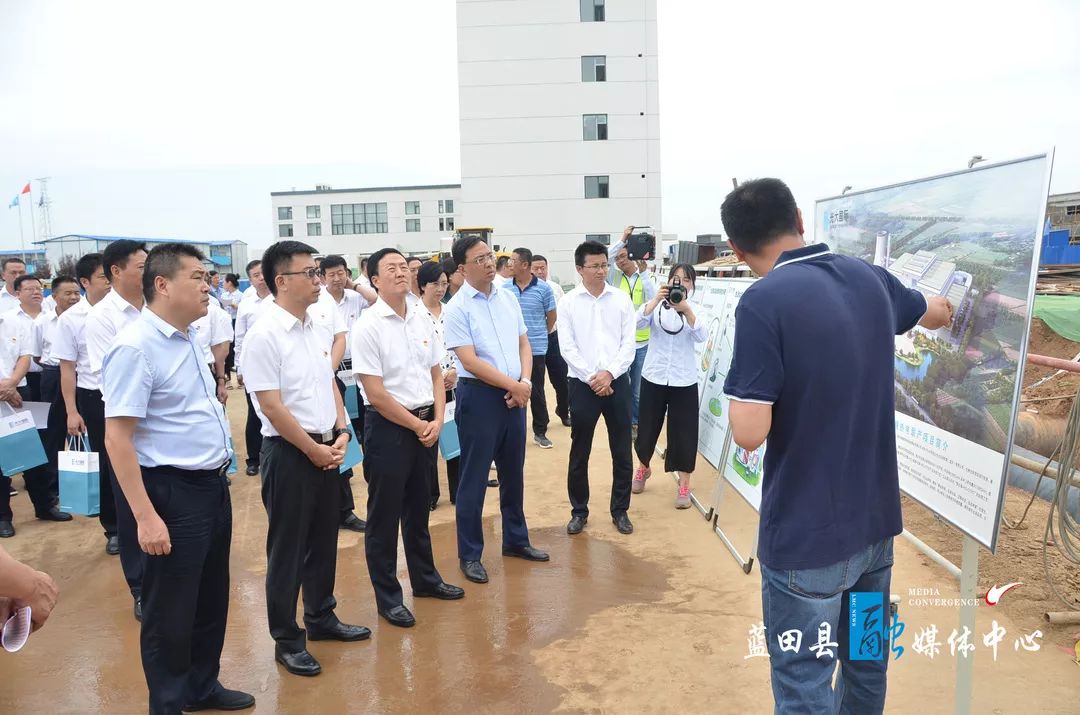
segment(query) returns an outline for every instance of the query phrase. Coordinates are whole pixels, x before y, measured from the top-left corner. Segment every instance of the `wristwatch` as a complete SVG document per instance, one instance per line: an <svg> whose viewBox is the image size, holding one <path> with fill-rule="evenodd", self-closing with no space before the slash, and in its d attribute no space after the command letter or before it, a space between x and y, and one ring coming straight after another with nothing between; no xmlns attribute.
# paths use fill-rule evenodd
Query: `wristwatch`
<svg viewBox="0 0 1080 715"><path fill-rule="evenodd" d="M333 435L335 442L340 436L344 435L348 437L347 441L351 441L352 437L351 432L347 429L342 429L334 428Z"/></svg>

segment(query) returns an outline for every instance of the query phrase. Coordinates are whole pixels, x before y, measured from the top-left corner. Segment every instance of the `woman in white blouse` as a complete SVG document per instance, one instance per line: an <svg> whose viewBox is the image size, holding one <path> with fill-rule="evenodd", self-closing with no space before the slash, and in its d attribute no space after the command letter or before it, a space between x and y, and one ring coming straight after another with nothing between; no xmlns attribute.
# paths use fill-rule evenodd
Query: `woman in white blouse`
<svg viewBox="0 0 1080 715"><path fill-rule="evenodd" d="M219 300L223 309L229 314L234 331L234 333L238 307L243 295L239 288L239 276L232 272L224 277L224 288L220 294ZM231 379L235 358L233 343L230 341L229 350L224 367L228 389L232 389Z"/></svg>
<svg viewBox="0 0 1080 715"><path fill-rule="evenodd" d="M690 507L690 479L696 465L698 436L698 414L697 371L693 343L706 341L708 328L698 320L688 301L695 287L695 272L690 264L678 264L669 272L668 283L659 288L657 295L638 310L637 328L651 327L651 332L641 380L638 432L635 447L640 463L633 476L632 493L641 493L651 473L650 464L666 414L667 422L667 441L665 455L665 470L679 476L675 507L681 509Z"/></svg>
<svg viewBox="0 0 1080 715"><path fill-rule="evenodd" d="M427 261L422 264L417 275L417 280L421 298L420 309L424 310L433 322L438 339L444 346L444 353L441 363L447 405L451 403L454 397L453 391L457 381L457 373L454 367L452 352L445 349L443 325L443 305L442 301L447 289L449 277L441 263ZM459 457L446 461L448 487L451 505L455 503L458 483ZM437 466L431 475L430 492L430 510L436 509L440 496Z"/></svg>

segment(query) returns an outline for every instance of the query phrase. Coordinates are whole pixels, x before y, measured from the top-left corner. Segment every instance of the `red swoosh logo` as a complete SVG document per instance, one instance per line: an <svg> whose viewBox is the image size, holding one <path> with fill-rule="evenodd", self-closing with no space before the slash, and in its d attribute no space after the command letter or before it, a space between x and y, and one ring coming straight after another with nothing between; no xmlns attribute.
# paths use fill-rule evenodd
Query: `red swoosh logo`
<svg viewBox="0 0 1080 715"><path fill-rule="evenodd" d="M1014 588L1023 584L1019 582L1014 582L1002 586L994 585L988 590L985 596L985 600L988 605L993 606L997 604L1005 593Z"/></svg>

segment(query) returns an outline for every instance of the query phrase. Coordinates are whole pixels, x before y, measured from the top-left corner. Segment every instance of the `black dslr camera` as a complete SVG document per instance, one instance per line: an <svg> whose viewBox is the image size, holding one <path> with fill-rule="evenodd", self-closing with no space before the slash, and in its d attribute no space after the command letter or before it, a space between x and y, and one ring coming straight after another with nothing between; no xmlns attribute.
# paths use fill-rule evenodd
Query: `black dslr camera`
<svg viewBox="0 0 1080 715"><path fill-rule="evenodd" d="M676 276L672 279L672 283L668 290L667 300L670 304L675 305L680 303L686 299L686 289L682 284L680 278Z"/></svg>
<svg viewBox="0 0 1080 715"><path fill-rule="evenodd" d="M649 260L655 257L655 248L656 240L654 235L648 231L648 227L634 227L634 232L627 238L626 245L628 256L631 261Z"/></svg>

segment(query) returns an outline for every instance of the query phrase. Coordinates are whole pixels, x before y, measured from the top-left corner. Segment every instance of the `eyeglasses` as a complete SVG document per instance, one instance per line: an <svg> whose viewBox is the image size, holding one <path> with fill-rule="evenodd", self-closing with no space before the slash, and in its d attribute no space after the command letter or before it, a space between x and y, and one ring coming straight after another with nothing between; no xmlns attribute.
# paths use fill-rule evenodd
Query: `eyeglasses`
<svg viewBox="0 0 1080 715"><path fill-rule="evenodd" d="M479 256L471 261L478 266L482 266L491 263L495 262L496 258L494 253L489 252L489 253Z"/></svg>
<svg viewBox="0 0 1080 715"><path fill-rule="evenodd" d="M609 264L605 262L605 263L589 265L584 265L581 267L585 270L601 271L606 272L609 270Z"/></svg>
<svg viewBox="0 0 1080 715"><path fill-rule="evenodd" d="M284 272L277 274L284 276L299 275L303 275L310 281L315 280L319 273L317 268L312 267L301 271L288 272Z"/></svg>

